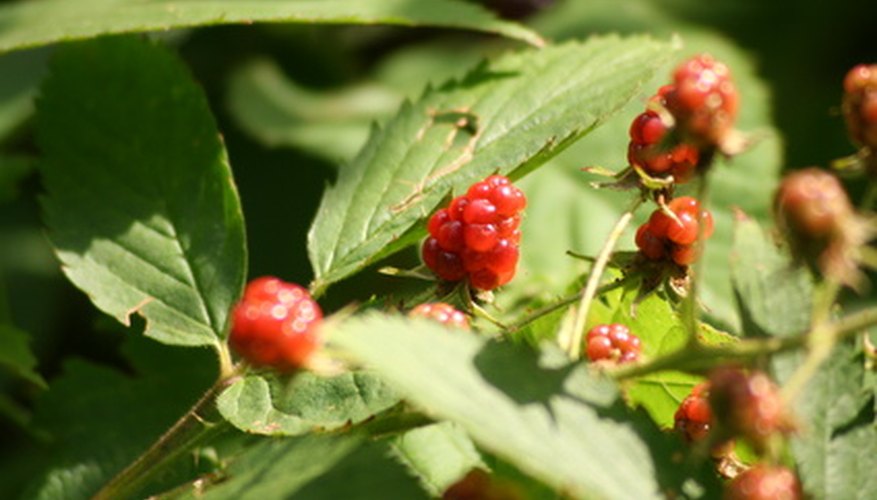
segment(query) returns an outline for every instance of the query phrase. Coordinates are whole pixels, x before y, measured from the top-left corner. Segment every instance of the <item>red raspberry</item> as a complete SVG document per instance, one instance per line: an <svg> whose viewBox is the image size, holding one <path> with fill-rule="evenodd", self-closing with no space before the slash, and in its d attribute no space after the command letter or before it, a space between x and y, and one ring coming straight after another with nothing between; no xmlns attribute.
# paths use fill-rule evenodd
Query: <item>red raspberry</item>
<svg viewBox="0 0 877 500"><path fill-rule="evenodd" d="M413 318L419 317L431 319L447 326L467 330L469 329L469 322L466 315L449 304L440 302L430 303L421 304L412 309L408 315Z"/></svg>
<svg viewBox="0 0 877 500"><path fill-rule="evenodd" d="M298 285L284 282L275 277L260 277L247 284L243 298L235 307L232 313L232 326L229 340L231 345L244 359L255 365L269 366L282 371L293 371L303 366L319 344L317 328L322 318L322 312L319 306L310 296L306 289Z"/></svg>
<svg viewBox="0 0 877 500"><path fill-rule="evenodd" d="M709 378L710 389L709 402L721 426L728 434L745 436L757 450L763 450L770 435L779 432L784 433L791 430L786 417L781 397L777 388L766 374L759 372L745 373L739 369L730 367L721 367L712 371Z"/></svg>
<svg viewBox="0 0 877 500"><path fill-rule="evenodd" d="M628 160L630 164L639 167L652 176L672 175L676 183L683 183L689 180L694 172L699 159L698 150L692 146L685 144L668 147L662 143L669 129L662 121L660 117L656 112L649 110L635 117L629 132L631 139L628 148Z"/></svg>
<svg viewBox="0 0 877 500"><path fill-rule="evenodd" d="M877 65L868 65L860 64L851 69L847 74L844 81L844 93L842 105L849 134L853 141L862 146L877 148Z"/></svg>
<svg viewBox="0 0 877 500"><path fill-rule="evenodd" d="M780 466L772 466L761 464L757 464L737 476L727 485L723 496L724 500L800 500L803 496L802 488L795 474L787 468Z"/></svg>
<svg viewBox="0 0 877 500"><path fill-rule="evenodd" d="M448 488L442 495L442 500L521 500L525 498L516 486L510 483L500 480L480 469L472 469L469 473Z"/></svg>
<svg viewBox="0 0 877 500"><path fill-rule="evenodd" d="M641 341L636 335L632 334L627 326L615 323L594 326L588 333L585 340L587 356L591 361L608 360L616 361L620 363L635 361L641 352Z"/></svg>
<svg viewBox="0 0 877 500"><path fill-rule="evenodd" d="M676 221L660 209L653 212L648 221L637 230L635 241L642 254L649 260L655 261L665 259L668 255L677 265L686 266L691 264L699 258L699 251L696 244L700 226L697 216L700 209L699 202L691 197L681 197L672 200L667 206L676 216ZM709 211L703 209L700 216L703 223L703 239L709 238L714 233L714 224L713 219Z"/></svg>
<svg viewBox="0 0 877 500"><path fill-rule="evenodd" d="M831 174L817 168L807 168L787 175L782 181L775 198L775 205L780 226L795 236L810 240L824 239L842 233L846 222L853 215L853 208L840 182Z"/></svg>
<svg viewBox="0 0 877 500"><path fill-rule="evenodd" d="M430 236L424 243L422 253L425 264L443 280L458 281L468 276L470 285L480 290L491 290L508 282L513 278L519 255L518 246L520 239L520 212L526 205L525 195L504 176L494 175L470 186L466 194L453 199L448 208L438 210L430 219L427 225Z"/></svg>
<svg viewBox="0 0 877 500"><path fill-rule="evenodd" d="M678 432L682 433L687 442L696 442L705 438L712 426L712 412L708 400L708 383L700 383L693 388L691 394L684 399L677 410L674 416L674 429Z"/></svg>
<svg viewBox="0 0 877 500"><path fill-rule="evenodd" d="M696 145L701 145L710 147L720 145L728 132L732 129L738 110L738 95L737 90L730 77L730 71L727 66L707 54L702 54L683 62L675 71L673 77L673 88L666 93L666 107L676 120L676 124L685 139L692 141Z"/></svg>

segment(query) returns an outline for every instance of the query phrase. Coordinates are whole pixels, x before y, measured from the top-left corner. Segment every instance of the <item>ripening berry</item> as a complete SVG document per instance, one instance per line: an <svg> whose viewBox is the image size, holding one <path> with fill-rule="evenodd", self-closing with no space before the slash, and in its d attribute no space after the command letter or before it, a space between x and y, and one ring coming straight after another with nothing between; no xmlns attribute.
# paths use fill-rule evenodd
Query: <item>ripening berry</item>
<svg viewBox="0 0 877 500"><path fill-rule="evenodd" d="M682 434L687 442L696 442L705 438L712 426L712 413L708 399L708 383L700 383L693 388L691 394L684 399L677 410L674 416L674 429Z"/></svg>
<svg viewBox="0 0 877 500"><path fill-rule="evenodd" d="M442 500L523 500L524 497L515 485L498 479L484 471L476 468L471 470L463 477L446 489L442 496Z"/></svg>
<svg viewBox="0 0 877 500"><path fill-rule="evenodd" d="M738 92L732 80L729 68L708 54L701 54L684 62L674 70L672 89L666 93L666 108L673 116L683 139L699 146L708 147L720 146L728 133L732 130L738 111Z"/></svg>
<svg viewBox="0 0 877 500"><path fill-rule="evenodd" d="M720 367L712 371L709 378L710 393L709 402L719 423L728 434L746 437L758 451L764 449L770 436L776 433L788 433L791 429L778 389L768 376L761 372L746 373L739 369L731 367Z"/></svg>
<svg viewBox="0 0 877 500"><path fill-rule="evenodd" d="M250 282L246 287L243 298L235 307L232 313L232 326L229 340L231 345L238 354L253 365L268 366L281 371L293 371L303 366L319 345L317 330L322 318L322 311L305 288L295 284L285 282L273 277L261 277Z"/></svg>
<svg viewBox="0 0 877 500"><path fill-rule="evenodd" d="M493 175L472 185L464 195L454 198L447 209L439 209L428 221L427 228L430 234L422 248L422 256L425 264L440 278L447 281L459 281L467 278L472 287L482 290L490 290L507 283L514 277L519 255L521 212L526 207L526 199L523 193L506 178L498 175Z"/></svg>
<svg viewBox="0 0 877 500"><path fill-rule="evenodd" d="M428 303L418 305L408 312L408 316L414 318L418 317L431 319L447 326L467 330L469 329L469 321L466 315L449 304L440 302Z"/></svg>
<svg viewBox="0 0 877 500"><path fill-rule="evenodd" d="M701 210L699 202L695 198L689 197L680 197L672 200L666 207L675 215L675 219L660 209L654 211L647 222L638 229L635 240L640 252L646 259L654 261L663 260L668 257L677 264L681 266L690 265L698 259L700 254L697 240L702 228L703 238L708 239L714 232L714 224L712 216L708 210Z"/></svg>
<svg viewBox="0 0 877 500"><path fill-rule="evenodd" d="M877 65L868 65L860 64L851 69L847 74L844 80L844 91L842 106L849 134L855 143L871 148L877 148Z"/></svg>
<svg viewBox="0 0 877 500"><path fill-rule="evenodd" d="M656 177L671 175L676 183L685 183L692 177L699 160L699 151L694 147L687 144L679 144L673 145L663 144L669 130L655 111L648 110L636 117L631 125L629 133L631 137L628 148L628 162L640 168L651 176Z"/></svg>
<svg viewBox="0 0 877 500"><path fill-rule="evenodd" d="M724 500L799 500L803 497L802 488L795 474L786 467L757 464L737 476L727 485L723 496Z"/></svg>
<svg viewBox="0 0 877 500"><path fill-rule="evenodd" d="M808 168L791 173L782 180L775 198L775 205L779 223L782 228L797 237L813 240L828 238L835 234L840 234L853 213L853 208L842 185L832 174L817 168Z"/></svg>
<svg viewBox="0 0 877 500"><path fill-rule="evenodd" d="M615 323L594 326L587 334L585 341L585 351L590 361L608 360L621 363L634 361L638 358L641 351L641 341L637 336L631 333L628 327L622 324Z"/></svg>

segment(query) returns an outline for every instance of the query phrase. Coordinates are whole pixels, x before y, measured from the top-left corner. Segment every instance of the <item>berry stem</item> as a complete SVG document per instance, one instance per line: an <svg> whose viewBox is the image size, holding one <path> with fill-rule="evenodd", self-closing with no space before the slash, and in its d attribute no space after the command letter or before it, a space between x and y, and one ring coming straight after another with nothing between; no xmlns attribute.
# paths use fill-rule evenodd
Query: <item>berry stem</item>
<svg viewBox="0 0 877 500"><path fill-rule="evenodd" d="M556 302L540 308L526 315L511 325L507 325L508 333L513 333L533 322L556 311L579 301L581 297L580 292L575 294L565 297ZM629 281L629 275L604 284L598 288L596 295L601 295L620 287Z"/></svg>
<svg viewBox="0 0 877 500"><path fill-rule="evenodd" d="M579 360L582 351L581 345L590 306L596 294L601 277L619 239L631 221L635 211L643 202L643 198L638 196L627 211L623 213L612 229L595 262L581 296L581 301L575 312L575 320L569 344L565 349L573 360Z"/></svg>
<svg viewBox="0 0 877 500"><path fill-rule="evenodd" d="M131 498L175 460L202 443L227 430L230 424L221 417L215 404L217 396L237 379L233 370L231 376L221 378L195 403L193 407L174 424L140 456L103 486L92 498L96 500Z"/></svg>
<svg viewBox="0 0 877 500"><path fill-rule="evenodd" d="M745 339L733 344L718 346L709 346L701 344L688 345L676 351L646 362L618 367L611 372L613 377L619 380L623 380L666 370L700 373L718 365L734 361L744 361L756 359L764 356L806 347L815 332L811 329L795 336L758 339ZM833 323L822 326L814 338L823 338L828 335L836 342L854 336L866 328L877 325L877 307L872 307L849 315Z"/></svg>
<svg viewBox="0 0 877 500"><path fill-rule="evenodd" d="M697 328L700 309L698 301L701 275L704 268L705 246L705 235L704 212L707 208L707 198L709 193L707 173L714 155L710 154L700 160L708 162L698 168L704 169L704 174L700 176L696 198L700 207L697 211L698 233L694 246L699 249L700 256L694 264L692 275L690 279L690 288L682 306L682 320L688 334L688 342L693 345L700 343L697 334Z"/></svg>

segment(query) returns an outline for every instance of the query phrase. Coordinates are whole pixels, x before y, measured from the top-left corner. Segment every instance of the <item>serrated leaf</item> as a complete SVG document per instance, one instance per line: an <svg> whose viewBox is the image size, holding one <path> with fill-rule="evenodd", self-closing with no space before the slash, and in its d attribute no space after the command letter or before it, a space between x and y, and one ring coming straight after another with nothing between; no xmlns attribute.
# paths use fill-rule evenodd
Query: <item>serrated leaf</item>
<svg viewBox="0 0 877 500"><path fill-rule="evenodd" d="M832 353L796 400L795 413L800 422L799 431L791 438L791 447L805 491L814 498L827 499L870 499L877 488L877 425L875 415L875 389L867 385L862 352L848 342L837 346ZM802 359L796 354L776 358L774 365L780 381L786 381Z"/></svg>
<svg viewBox="0 0 877 500"><path fill-rule="evenodd" d="M471 469L485 466L480 454L465 431L455 423L443 422L409 431L391 440L390 445L394 456L404 464L420 481L425 490L433 497L440 497L446 489L466 475Z"/></svg>
<svg viewBox="0 0 877 500"><path fill-rule="evenodd" d="M246 272L245 237L241 209L224 148L203 92L193 81L183 64L164 48L135 38L105 38L59 49L39 98L37 133L42 155L39 165L48 194L42 201L51 240L70 280L88 294L97 307L127 325L131 314L137 313L147 319L146 335L165 343L183 345L218 345L225 335L229 311L241 292Z"/></svg>
<svg viewBox="0 0 877 500"><path fill-rule="evenodd" d="M605 37L509 55L482 65L461 80L427 91L418 102L404 104L394 119L381 130L376 130L355 160L340 171L337 183L326 191L309 236L309 251L316 278L312 288L318 291L414 241L405 235L451 191L459 192L474 181L495 172L520 176L541 164L598 125L630 99L667 56L670 46L645 38Z"/></svg>
<svg viewBox="0 0 877 500"><path fill-rule="evenodd" d="M318 430L327 431L358 423L400 402L397 394L378 378L367 372L349 372L331 377L323 377L309 373L302 373L292 377L281 377L274 375L249 375L236 382L222 393L218 399L217 405L224 418L243 431L260 434L294 436Z"/></svg>
<svg viewBox="0 0 877 500"><path fill-rule="evenodd" d="M10 325L0 324L0 367L19 377L23 378L42 388L47 388L46 382L36 370L37 360L29 348L29 338L28 334Z"/></svg>
<svg viewBox="0 0 877 500"><path fill-rule="evenodd" d="M759 224L749 218L735 220L734 239L731 255L731 272L735 293L740 309L740 315L747 335L775 335L784 336L798 334L808 329L812 307L813 285L811 275L806 269L794 266L788 255L783 253L777 245L769 240Z"/></svg>
<svg viewBox="0 0 877 500"><path fill-rule="evenodd" d="M178 0L141 1L121 0L83 0L72 2L65 0L34 0L0 5L0 24L7 26L0 35L0 52L110 34L158 31L173 29L226 24L251 24L255 22L282 23L361 24L385 24L409 26L435 26L476 30L498 34L540 46L545 43L536 33L520 25L501 20L482 7L454 0L432 0L415 4L402 0Z"/></svg>
<svg viewBox="0 0 877 500"><path fill-rule="evenodd" d="M433 323L373 315L349 320L335 330L332 342L347 350L382 374L429 414L457 422L482 446L537 478L574 497L597 498L652 498L658 495L655 464L649 450L627 421L617 420L603 414L616 400L615 390L607 381L591 378L583 365L567 365L559 351L542 359L529 348L488 341L468 332L451 332Z"/></svg>
<svg viewBox="0 0 877 500"><path fill-rule="evenodd" d="M173 498L187 498L213 500L231 499L236 500L279 498L318 500L390 498L418 499L427 498L403 467L389 458L385 442L369 442L359 433L323 435L315 434L302 437L264 440L250 447L234 459L223 475L207 478L183 489L160 497L166 500Z"/></svg>

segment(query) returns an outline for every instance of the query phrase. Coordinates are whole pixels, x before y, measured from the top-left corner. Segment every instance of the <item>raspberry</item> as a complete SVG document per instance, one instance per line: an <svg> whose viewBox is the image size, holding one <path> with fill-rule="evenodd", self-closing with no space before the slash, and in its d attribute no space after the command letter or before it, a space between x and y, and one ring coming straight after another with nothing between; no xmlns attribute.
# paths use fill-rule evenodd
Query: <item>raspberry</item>
<svg viewBox="0 0 877 500"><path fill-rule="evenodd" d="M699 146L712 147L721 145L727 133L732 129L738 110L738 92L730 77L730 71L727 66L707 54L701 54L682 63L674 72L672 88L666 92L666 108L674 117L678 128L684 138Z"/></svg>
<svg viewBox="0 0 877 500"><path fill-rule="evenodd" d="M440 209L430 218L427 227L430 235L424 243L422 249L423 262L440 278L449 281L459 281L467 277L471 286L481 290L491 290L509 282L514 276L519 254L521 211L526 207L526 197L503 176L493 175L472 185L464 195L454 198L448 207Z"/></svg>
<svg viewBox="0 0 877 500"><path fill-rule="evenodd" d="M627 326L615 323L594 326L588 333L585 340L587 357L592 361L611 360L621 363L635 361L639 356L641 349L641 341L636 335L632 334Z"/></svg>
<svg viewBox="0 0 877 500"><path fill-rule="evenodd" d="M681 197L672 200L667 207L675 214L677 221L661 210L654 211L647 222L638 228L635 240L637 246L646 259L654 261L662 260L668 257L680 266L687 266L696 261L699 256L699 249L696 243L702 221L704 239L708 238L714 233L714 224L712 216L708 210L701 210L701 222L698 221L699 202L691 197Z"/></svg>
<svg viewBox="0 0 877 500"><path fill-rule="evenodd" d="M787 468L780 466L773 466L758 464L741 473L727 485L723 496L724 500L800 500L803 496L801 486L795 474Z"/></svg>
<svg viewBox="0 0 877 500"><path fill-rule="evenodd" d="M232 313L232 326L229 340L232 347L251 364L272 367L281 371L293 371L303 366L319 344L317 328L322 318L322 311L305 288L295 284L284 282L274 277L261 277L250 282L246 287L243 298L235 307Z"/></svg>
<svg viewBox="0 0 877 500"><path fill-rule="evenodd" d="M431 319L450 327L469 330L469 322L466 315L449 304L440 302L435 303L427 303L418 305L409 312L408 316L414 318L419 317Z"/></svg>
<svg viewBox="0 0 877 500"><path fill-rule="evenodd" d="M816 168L807 168L787 175L782 181L775 198L775 205L780 226L794 236L810 240L827 238L842 233L845 221L853 215L853 208L842 186L835 176Z"/></svg>
<svg viewBox="0 0 877 500"><path fill-rule="evenodd" d="M851 69L847 74L844 80L844 94L842 102L842 106L849 134L855 143L871 148L877 148L877 65L868 65L860 64Z"/></svg>
<svg viewBox="0 0 877 500"><path fill-rule="evenodd" d="M705 438L712 426L712 412L708 400L708 383L700 383L693 388L691 394L684 399L677 410L674 416L674 429L678 432L682 433L687 442L696 442Z"/></svg>
<svg viewBox="0 0 877 500"><path fill-rule="evenodd" d="M766 374L759 372L745 373L737 368L721 367L714 370L709 376L710 391L709 402L720 424L728 434L745 436L757 450L764 450L769 437L775 433L784 433L790 430L778 389Z"/></svg>
<svg viewBox="0 0 877 500"><path fill-rule="evenodd" d="M666 174L672 175L676 183L684 183L690 180L696 168L699 158L698 150L691 145L679 144L669 148L662 144L669 129L662 121L658 113L648 110L636 117L631 125L629 133L631 138L628 148L628 160L631 165L638 166L651 176L662 176ZM663 98L659 95L653 98L663 102Z"/></svg>
<svg viewBox="0 0 877 500"><path fill-rule="evenodd" d="M469 473L448 488L442 495L442 500L522 500L524 497L517 487L510 483L497 479L480 469L472 469Z"/></svg>

